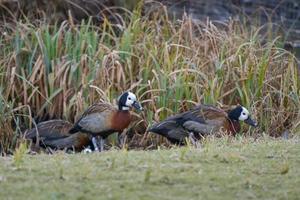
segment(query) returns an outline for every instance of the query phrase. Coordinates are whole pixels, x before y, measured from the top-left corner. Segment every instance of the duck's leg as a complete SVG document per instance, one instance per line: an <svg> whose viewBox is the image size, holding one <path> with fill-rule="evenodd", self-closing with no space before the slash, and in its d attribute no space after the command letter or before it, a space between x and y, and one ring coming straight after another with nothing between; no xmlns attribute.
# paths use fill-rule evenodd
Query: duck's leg
<svg viewBox="0 0 300 200"><path fill-rule="evenodd" d="M97 138L96 137L92 137L92 142L94 147L94 151L98 151L99 153L99 148L97 142Z"/></svg>
<svg viewBox="0 0 300 200"><path fill-rule="evenodd" d="M123 132L119 132L118 135L118 144L121 149L123 149L125 145L126 139L126 131L124 130Z"/></svg>
<svg viewBox="0 0 300 200"><path fill-rule="evenodd" d="M191 143L195 146L196 140L196 139L193 132L189 132L189 139Z"/></svg>
<svg viewBox="0 0 300 200"><path fill-rule="evenodd" d="M199 148L201 147L199 142L195 136L193 132L189 132L189 138L194 147Z"/></svg>
<svg viewBox="0 0 300 200"><path fill-rule="evenodd" d="M104 146L105 140L100 136L99 135L100 148L100 152L104 151Z"/></svg>

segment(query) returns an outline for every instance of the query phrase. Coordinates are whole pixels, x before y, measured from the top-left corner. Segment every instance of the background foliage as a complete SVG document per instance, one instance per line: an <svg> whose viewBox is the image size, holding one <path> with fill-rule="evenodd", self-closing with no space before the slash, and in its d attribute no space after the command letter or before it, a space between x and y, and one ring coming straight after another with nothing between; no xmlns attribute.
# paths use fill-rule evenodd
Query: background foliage
<svg viewBox="0 0 300 200"><path fill-rule="evenodd" d="M146 111L135 115L135 121L128 131L128 146L150 148L165 141L146 132L146 128L154 122L161 120L172 114L186 110L198 103L214 104L223 107L240 104L248 108L259 123L259 129L244 129L243 134L257 137L263 133L280 137L285 130L297 134L299 127L299 74L296 58L283 48L283 37L274 32L271 24L260 26L250 25L240 20L231 20L226 23L196 22L184 15L181 20L172 20L163 8L142 16L141 4L132 12L126 11L122 16L118 15L118 23L105 17L100 25L90 20L83 20L78 24L74 22L72 17L60 23L51 23L42 20L38 21L19 20L1 23L0 49L0 69L1 107L0 130L1 152L7 152L14 148L25 129L42 120L61 118L73 121L90 105L96 101L102 100L114 103L118 95L125 90L131 90L136 93Z"/></svg>

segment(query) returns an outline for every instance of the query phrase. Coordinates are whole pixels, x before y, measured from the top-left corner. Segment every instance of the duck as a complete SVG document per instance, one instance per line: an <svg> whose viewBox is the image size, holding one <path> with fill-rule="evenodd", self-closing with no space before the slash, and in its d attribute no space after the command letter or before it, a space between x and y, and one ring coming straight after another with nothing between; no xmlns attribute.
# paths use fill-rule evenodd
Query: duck
<svg viewBox="0 0 300 200"><path fill-rule="evenodd" d="M235 135L240 131L241 127L240 122L244 122L250 126L257 127L257 122L252 119L248 110L244 107L240 105L236 106L232 109L226 111L218 108L211 105L206 105L202 104L195 107L188 111L174 115L160 122L155 124L147 130L150 132L158 134L167 138L171 143L181 145L185 143L186 138L190 138L193 144L203 136L217 133L221 131L226 133L230 135Z"/></svg>
<svg viewBox="0 0 300 200"><path fill-rule="evenodd" d="M91 141L92 138L86 133L79 132L76 134L70 134L69 131L73 126L73 124L67 121L63 120L51 120L39 123L36 127L26 131L24 134L26 139L33 141L35 143L39 142L40 146L45 148L49 147L56 150L69 149L73 149L76 151L81 151L88 147L92 144Z"/></svg>
<svg viewBox="0 0 300 200"><path fill-rule="evenodd" d="M118 107L114 107L114 106L108 103L104 102L98 102L89 107L74 124L74 126L70 129L69 133L74 134L78 132L86 133L92 136L92 142L95 147L95 150L100 152L104 150L104 140L111 134L116 132L120 134L123 130L127 128L131 122L131 116L130 109L134 108L139 111L142 111L143 109L140 103L138 102L135 94L128 91L121 94L118 99Z"/></svg>

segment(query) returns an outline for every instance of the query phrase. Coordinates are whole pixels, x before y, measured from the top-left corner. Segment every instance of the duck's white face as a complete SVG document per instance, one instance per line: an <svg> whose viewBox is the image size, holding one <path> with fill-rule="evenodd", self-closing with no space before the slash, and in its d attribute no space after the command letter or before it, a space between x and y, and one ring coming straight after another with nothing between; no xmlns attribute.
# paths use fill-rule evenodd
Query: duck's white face
<svg viewBox="0 0 300 200"><path fill-rule="evenodd" d="M249 118L249 112L246 108L242 107L242 109L240 115L238 119L241 121L244 121Z"/></svg>
<svg viewBox="0 0 300 200"><path fill-rule="evenodd" d="M245 108L242 106L237 106L235 109L231 110L228 114L229 119L231 120L242 121L250 125L255 127L257 126L257 122L253 120L252 119L250 116L249 111Z"/></svg>
<svg viewBox="0 0 300 200"><path fill-rule="evenodd" d="M128 92L127 98L125 104L127 107L133 107L133 104L136 102L137 98L136 100L136 95L131 92Z"/></svg>
<svg viewBox="0 0 300 200"><path fill-rule="evenodd" d="M124 93L120 96L118 100L119 102L119 110L128 110L132 107L134 107L136 109L140 111L144 110L143 109L137 100L136 95L131 92L126 92Z"/></svg>

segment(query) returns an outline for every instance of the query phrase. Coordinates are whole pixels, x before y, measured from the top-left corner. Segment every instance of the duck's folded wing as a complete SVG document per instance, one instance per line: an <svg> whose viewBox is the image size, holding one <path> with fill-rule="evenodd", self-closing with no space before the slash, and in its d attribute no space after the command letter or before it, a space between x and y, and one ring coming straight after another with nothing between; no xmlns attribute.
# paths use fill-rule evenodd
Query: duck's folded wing
<svg viewBox="0 0 300 200"><path fill-rule="evenodd" d="M167 133L167 138L173 143L181 144L182 143L186 140L184 139L189 136L189 133L181 127L176 128L172 129Z"/></svg>
<svg viewBox="0 0 300 200"><path fill-rule="evenodd" d="M159 123L153 125L148 131L151 132L156 133L165 137L169 139L171 142L176 143L184 141L185 137L189 136L188 135L188 134L176 121L170 120L166 120Z"/></svg>
<svg viewBox="0 0 300 200"><path fill-rule="evenodd" d="M36 127L31 129L26 132L25 133L25 138L30 139L36 139L37 135L38 136L41 138L45 138L54 139L63 138L69 136L69 131L72 127L73 126L70 122L62 120L52 120L44 122L38 124Z"/></svg>
<svg viewBox="0 0 300 200"><path fill-rule="evenodd" d="M110 113L104 112L100 113L93 113L82 118L77 124L77 126L79 126L81 131L87 132L90 133L97 133L106 131L110 129L111 128Z"/></svg>
<svg viewBox="0 0 300 200"><path fill-rule="evenodd" d="M184 128L189 131L202 134L203 135L213 134L215 132L219 129L219 126L217 126L209 124L205 124L194 121L186 121L183 125Z"/></svg>
<svg viewBox="0 0 300 200"><path fill-rule="evenodd" d="M115 111L116 113L116 108L109 104L103 103L97 103L88 108L83 114L80 119L76 122L74 126L70 131L70 133L75 133L79 131L81 131L91 133L95 133L104 132L110 130L111 126L111 119L114 113Z"/></svg>
<svg viewBox="0 0 300 200"><path fill-rule="evenodd" d="M182 118L183 124L182 122L182 127L189 131L202 134L202 135L206 135L214 133L220 129L226 119L227 115L225 112L219 109L212 106L206 105L199 105L190 111L183 113Z"/></svg>

